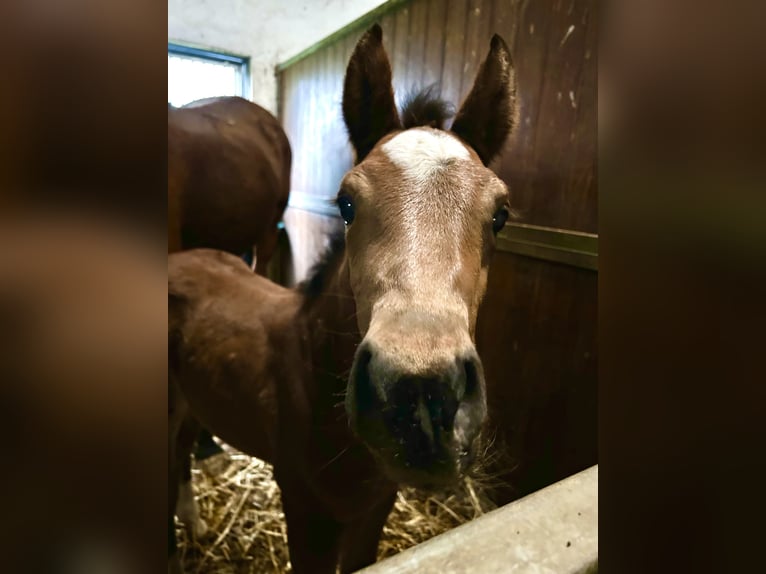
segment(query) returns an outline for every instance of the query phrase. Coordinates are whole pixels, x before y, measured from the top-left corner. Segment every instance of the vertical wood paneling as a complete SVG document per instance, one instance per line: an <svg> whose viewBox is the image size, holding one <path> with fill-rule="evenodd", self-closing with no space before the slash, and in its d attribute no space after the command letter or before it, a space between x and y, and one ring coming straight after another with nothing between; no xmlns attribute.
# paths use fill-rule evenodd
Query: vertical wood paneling
<svg viewBox="0 0 766 574"><path fill-rule="evenodd" d="M325 249L330 235L342 229L343 225L342 221L338 218L319 215L295 208L288 208L285 213L284 219L289 239L290 247L291 273L287 274L287 286L292 286L306 279L317 258ZM312 254L314 257L306 257L306 254Z"/></svg>
<svg viewBox="0 0 766 574"><path fill-rule="evenodd" d="M421 86L427 86L440 83L442 73L444 50L446 14L445 8L447 3L443 0L429 0L426 27L424 36L425 46L425 52L423 62Z"/></svg>
<svg viewBox="0 0 766 574"><path fill-rule="evenodd" d="M399 103L408 90L407 81L407 54L410 41L410 9L409 5L405 5L396 13L396 32L394 44L386 47L392 67L394 88L397 99Z"/></svg>
<svg viewBox="0 0 766 574"><path fill-rule="evenodd" d="M335 81L334 58L336 58L335 50L331 48L324 51L320 88L319 92L323 95L320 99L321 104L319 124L321 128L317 136L317 152L318 162L316 168L320 184L320 194L324 196L331 195L336 184L332 181L333 170L323 166L324 161L325 148L331 149L334 139L334 127L339 119L335 112L335 106L336 98L331 96L336 92Z"/></svg>
<svg viewBox="0 0 766 574"><path fill-rule="evenodd" d="M411 11L409 21L409 40L406 50L407 56L406 63L406 67L404 71L405 82L405 91L403 95L408 94L421 88L424 84L423 78L426 35L428 12L428 2L424 0L419 0L411 4Z"/></svg>
<svg viewBox="0 0 766 574"><path fill-rule="evenodd" d="M487 52L488 42L487 30L489 23L491 3L480 0L469 0L467 7L465 33L465 42L462 61L461 78L461 98L465 97L472 87L477 71Z"/></svg>
<svg viewBox="0 0 766 574"><path fill-rule="evenodd" d="M286 108L284 112L290 119L290 124L285 124L285 130L291 142L292 149L291 180L291 191L301 187L300 177L303 172L301 163L303 159L302 154L298 151L303 149L301 138L302 127L305 119L305 111L302 106L302 93L305 80L301 79L301 70L303 62L297 62L293 73L289 76L285 75L284 84L290 95L286 100Z"/></svg>
<svg viewBox="0 0 766 574"><path fill-rule="evenodd" d="M560 3L529 3L518 19L515 40L515 60L521 105L520 123L514 141L509 142L496 169L512 187L515 204L527 221L539 224L596 232L596 191L595 168L596 146L596 66L590 54L595 53L596 28L591 15L595 2L570 2L565 10Z"/></svg>
<svg viewBox="0 0 766 574"><path fill-rule="evenodd" d="M304 189L310 187L315 189L321 194L321 174L318 173L317 168L322 160L318 157L316 144L318 127L318 114L317 109L321 95L318 84L321 76L322 57L323 53L318 53L312 65L306 68L310 78L307 83L308 93L303 105L308 107L308 119L304 127L304 137L303 141L305 173Z"/></svg>
<svg viewBox="0 0 766 574"><path fill-rule="evenodd" d="M341 43L335 43L331 49L331 67L329 73L328 101L327 118L327 133L323 153L319 155L326 163L326 157L341 158L350 157L350 151L348 141L343 127L342 112L342 100L341 95L345 70L343 63L347 58L345 45ZM350 161L344 163L342 159L328 163L326 167L327 177L325 181L325 193L332 195L337 189L338 183L350 165Z"/></svg>
<svg viewBox="0 0 766 574"><path fill-rule="evenodd" d="M486 296L479 315L476 340L486 376L488 402L497 444L503 446L507 459L498 461L492 472L500 473L508 488L497 497L503 502L526 494L594 464L597 459L597 274L590 271L532 259L499 251L494 257L490 269Z"/></svg>
<svg viewBox="0 0 766 574"><path fill-rule="evenodd" d="M519 0L413 0L380 19L384 32L384 43L392 64L395 90L399 103L409 91L439 81L443 97L457 106L466 95L487 52L490 36L498 32L513 48L521 110L520 123L504 154L492 166L512 188L513 202L526 223L594 232L596 228L596 126L595 0L574 0L570 2L523 2ZM294 150L293 189L321 196L333 192L352 160L339 110L343 75L347 60L362 30L358 30L305 58L281 73L284 121Z"/></svg>
<svg viewBox="0 0 766 574"><path fill-rule="evenodd" d="M465 46L465 32L468 0L448 0L446 26L444 32L445 39L444 46L444 60L441 77L442 97L457 106L462 101L463 95L461 91L462 73L463 64L462 60Z"/></svg>
<svg viewBox="0 0 766 574"><path fill-rule="evenodd" d="M494 0L492 3L491 20L490 22L491 34L497 33L504 37L509 46L513 49L519 15L519 8L522 0Z"/></svg>

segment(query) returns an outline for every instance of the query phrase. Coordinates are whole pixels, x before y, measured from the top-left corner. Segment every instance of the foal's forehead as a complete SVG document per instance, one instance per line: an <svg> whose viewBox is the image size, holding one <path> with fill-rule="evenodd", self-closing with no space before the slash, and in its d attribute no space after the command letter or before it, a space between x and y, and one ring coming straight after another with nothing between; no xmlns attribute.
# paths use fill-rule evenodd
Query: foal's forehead
<svg viewBox="0 0 766 574"><path fill-rule="evenodd" d="M446 132L430 128L413 128L397 134L383 144L379 149L395 166L400 169L405 177L420 180L431 176L434 172L472 159L469 149L459 140Z"/></svg>
<svg viewBox="0 0 766 574"><path fill-rule="evenodd" d="M451 196L467 198L485 195L489 201L507 193L505 186L483 163L475 151L452 133L428 127L418 127L392 133L383 138L360 164L347 174L342 185L356 188L363 193L365 189L391 199L417 194L440 193L441 200L446 200L445 191L452 190Z"/></svg>

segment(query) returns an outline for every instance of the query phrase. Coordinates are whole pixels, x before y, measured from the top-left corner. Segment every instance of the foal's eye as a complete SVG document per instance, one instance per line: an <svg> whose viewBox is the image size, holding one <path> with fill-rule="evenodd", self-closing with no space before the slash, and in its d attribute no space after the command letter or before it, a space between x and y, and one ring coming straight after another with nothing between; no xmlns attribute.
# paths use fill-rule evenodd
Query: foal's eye
<svg viewBox="0 0 766 574"><path fill-rule="evenodd" d="M354 206L351 199L348 195L342 195L337 198L337 204L341 215L346 225L350 225L354 221L355 211Z"/></svg>
<svg viewBox="0 0 766 574"><path fill-rule="evenodd" d="M496 235L500 230L502 230L506 223L509 216L509 212L507 208L503 207L496 212L493 217L493 231Z"/></svg>

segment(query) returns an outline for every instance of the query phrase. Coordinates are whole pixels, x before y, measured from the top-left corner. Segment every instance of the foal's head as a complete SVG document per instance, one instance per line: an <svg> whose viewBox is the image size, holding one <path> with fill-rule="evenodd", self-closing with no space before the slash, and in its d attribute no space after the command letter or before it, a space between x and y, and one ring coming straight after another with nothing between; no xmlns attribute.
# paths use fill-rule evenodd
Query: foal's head
<svg viewBox="0 0 766 574"><path fill-rule="evenodd" d="M500 36L495 36L473 87L457 115L451 130L402 125L394 101L390 66L382 44L382 30L376 25L361 38L349 62L344 85L343 114L358 163L343 179L337 201L346 225L346 251L350 282L356 305L358 326L364 337L355 356L345 404L352 429L380 459L389 476L396 481L425 486L449 482L460 476L473 459L475 443L487 413L482 365L473 343L478 308L485 291L488 266L497 233L508 217L508 189L486 166L500 150L510 130L514 111L514 82L510 52Z"/></svg>

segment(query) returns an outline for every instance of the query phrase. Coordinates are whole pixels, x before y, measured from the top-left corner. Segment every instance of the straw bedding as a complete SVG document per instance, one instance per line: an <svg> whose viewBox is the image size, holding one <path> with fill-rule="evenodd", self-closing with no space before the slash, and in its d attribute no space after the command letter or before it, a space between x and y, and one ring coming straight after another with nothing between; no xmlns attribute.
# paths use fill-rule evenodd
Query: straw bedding
<svg viewBox="0 0 766 574"><path fill-rule="evenodd" d="M186 573L242 574L290 571L285 521L282 511L279 488L273 478L271 465L226 447L226 452L197 464L193 471L193 483L202 519L207 522L208 532L201 541L191 540L183 526L177 523L178 546ZM494 507L482 489L472 479L467 479L451 492L429 494L410 489L400 491L383 533L379 549L379 559L392 555L470 520Z"/></svg>

